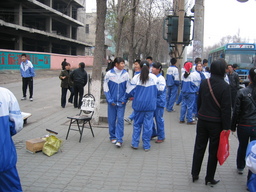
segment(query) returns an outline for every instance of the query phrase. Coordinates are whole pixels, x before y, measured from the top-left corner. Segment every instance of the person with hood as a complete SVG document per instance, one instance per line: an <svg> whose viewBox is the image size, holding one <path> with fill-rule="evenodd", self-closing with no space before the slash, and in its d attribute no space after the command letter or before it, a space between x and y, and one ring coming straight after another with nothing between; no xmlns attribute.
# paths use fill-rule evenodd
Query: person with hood
<svg viewBox="0 0 256 192"><path fill-rule="evenodd" d="M134 149L138 149L140 138L141 130L143 130L142 136L143 146L145 153L149 151L151 146L150 141L152 135L152 131L154 111L156 110L157 104L157 97L158 93L157 82L157 76L149 72L149 63L146 61L141 61L140 65L141 67L141 73L134 76L129 85L128 89L126 91L126 98L134 97L132 105L135 114L134 119L132 139L131 147Z"/></svg>
<svg viewBox="0 0 256 192"><path fill-rule="evenodd" d="M220 181L214 178L216 170L217 164L217 154L219 143L220 138L220 134L222 130L229 130L231 125L231 102L230 87L224 80L225 71L227 64L224 59L219 59L212 62L211 67L211 78L203 80L200 86L198 98L198 118L194 150L192 168L191 175L192 173L192 181L194 182L199 179L199 175L201 167L208 141L209 141L209 153L208 158L207 169L205 179L205 185L209 184L214 185ZM210 84L213 92L213 96L210 91L209 85ZM212 97L215 96L216 100Z"/></svg>
<svg viewBox="0 0 256 192"><path fill-rule="evenodd" d="M108 118L110 141L118 147L120 148L121 147L123 143L124 127L124 118L125 108L127 100L125 96L126 96L126 91L127 85L129 81L129 76L128 72L124 69L125 65L124 59L120 57L116 57L113 62L114 64L114 68L113 68L106 73L103 86L104 92L108 105Z"/></svg>
<svg viewBox="0 0 256 192"><path fill-rule="evenodd" d="M17 160L17 154L15 146L11 137L21 131L23 127L23 118L21 114L20 108L16 98L11 91L5 88L0 87L0 141L1 145L0 150L0 192L22 192L22 188L16 166Z"/></svg>

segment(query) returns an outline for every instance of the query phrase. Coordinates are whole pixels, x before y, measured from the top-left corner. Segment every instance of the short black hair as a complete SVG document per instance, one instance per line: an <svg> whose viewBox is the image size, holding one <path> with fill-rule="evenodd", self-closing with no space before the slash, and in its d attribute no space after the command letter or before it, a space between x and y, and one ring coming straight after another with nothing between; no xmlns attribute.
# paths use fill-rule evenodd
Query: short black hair
<svg viewBox="0 0 256 192"><path fill-rule="evenodd" d="M24 53L20 56L22 57L23 56L27 57L25 53Z"/></svg>
<svg viewBox="0 0 256 192"><path fill-rule="evenodd" d="M201 58L196 58L195 61L196 64L202 61Z"/></svg>
<svg viewBox="0 0 256 192"><path fill-rule="evenodd" d="M80 62L79 65L83 70L85 67L85 63L84 62Z"/></svg>
<svg viewBox="0 0 256 192"><path fill-rule="evenodd" d="M149 56L145 59L150 59L152 62L153 58L150 56Z"/></svg>
<svg viewBox="0 0 256 192"><path fill-rule="evenodd" d="M235 63L235 65L234 63L232 67L234 68L238 68L238 64Z"/></svg>
<svg viewBox="0 0 256 192"><path fill-rule="evenodd" d="M177 63L177 59L175 58L173 58L171 60L170 59L171 65L175 65Z"/></svg>
<svg viewBox="0 0 256 192"><path fill-rule="evenodd" d="M208 63L208 60L207 59L203 59L203 64L206 63Z"/></svg>
<svg viewBox="0 0 256 192"><path fill-rule="evenodd" d="M136 62L140 64L141 60L139 59L137 59L133 62L135 63Z"/></svg>

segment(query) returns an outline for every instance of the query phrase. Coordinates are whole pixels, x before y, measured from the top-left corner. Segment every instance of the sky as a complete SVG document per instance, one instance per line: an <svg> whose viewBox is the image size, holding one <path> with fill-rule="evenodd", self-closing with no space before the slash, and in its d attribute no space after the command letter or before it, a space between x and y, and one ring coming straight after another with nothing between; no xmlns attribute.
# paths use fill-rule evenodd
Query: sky
<svg viewBox="0 0 256 192"><path fill-rule="evenodd" d="M204 45L207 46L212 45L219 42L221 38L230 35L232 36L237 34L240 29L240 36L242 39L246 38L252 43L256 42L256 10L256 0L250 0L244 3L241 3L236 0L205 0L205 10L204 33Z"/></svg>
<svg viewBox="0 0 256 192"><path fill-rule="evenodd" d="M204 28L204 47L219 43L221 38L230 35L232 36L237 34L239 30L241 39L248 39L250 44L256 42L256 0L249 0L245 3L241 3L236 0L204 0L205 9ZM96 0L86 0L86 8L87 12L96 11ZM192 0L188 0L189 2L193 2Z"/></svg>

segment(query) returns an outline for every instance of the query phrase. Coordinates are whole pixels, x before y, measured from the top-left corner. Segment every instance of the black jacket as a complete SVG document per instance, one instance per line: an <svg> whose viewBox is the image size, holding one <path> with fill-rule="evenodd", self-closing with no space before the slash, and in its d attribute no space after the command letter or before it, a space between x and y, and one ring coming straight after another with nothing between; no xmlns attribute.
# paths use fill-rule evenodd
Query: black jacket
<svg viewBox="0 0 256 192"><path fill-rule="evenodd" d="M59 76L59 78L61 81L61 87L66 88L72 87L72 82L70 80L70 73L73 71L69 70L71 71L66 70L62 70ZM67 78L63 79L60 77L64 77L64 76Z"/></svg>
<svg viewBox="0 0 256 192"><path fill-rule="evenodd" d="M223 77L218 76L212 74L210 80L211 85L214 94L221 107L219 108L217 104L215 102L210 92L209 85L208 87L207 79L203 80L200 86L198 98L198 118L202 120L213 122L221 122L222 124L222 129L229 130L231 126L231 103L230 86L225 82Z"/></svg>
<svg viewBox="0 0 256 192"><path fill-rule="evenodd" d="M253 86L251 85L248 86L248 87L241 89L238 91L237 95L233 112L232 121L232 125L231 130L235 131L236 129L237 124L241 124L246 125L256 126L256 102L253 100L252 95Z"/></svg>
<svg viewBox="0 0 256 192"><path fill-rule="evenodd" d="M70 75L71 82L72 80L74 84L82 84L84 87L87 83L87 72L81 68L78 68L74 70Z"/></svg>

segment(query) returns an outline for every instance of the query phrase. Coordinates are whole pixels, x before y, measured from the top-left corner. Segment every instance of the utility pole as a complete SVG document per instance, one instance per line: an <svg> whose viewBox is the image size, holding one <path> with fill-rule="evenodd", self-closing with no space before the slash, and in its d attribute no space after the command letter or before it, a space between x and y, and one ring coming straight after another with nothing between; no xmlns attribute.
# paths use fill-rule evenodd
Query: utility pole
<svg viewBox="0 0 256 192"><path fill-rule="evenodd" d="M175 56L177 60L177 67L180 69L182 65L182 59L183 45L184 31L184 18L185 14L184 5L184 0L175 0L174 3L174 15L177 15L178 17L178 29L177 44L175 45L175 49L173 49L173 52L172 57Z"/></svg>
<svg viewBox="0 0 256 192"><path fill-rule="evenodd" d="M203 46L204 28L204 0L195 0L194 13L194 32L193 49L193 60L194 62L195 58L200 57L201 59L203 51Z"/></svg>

